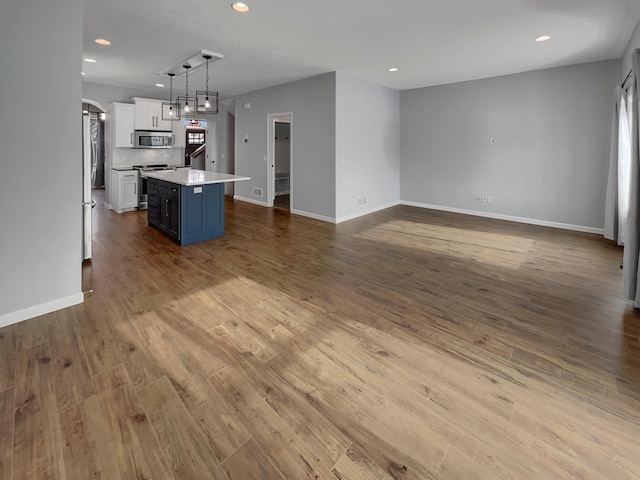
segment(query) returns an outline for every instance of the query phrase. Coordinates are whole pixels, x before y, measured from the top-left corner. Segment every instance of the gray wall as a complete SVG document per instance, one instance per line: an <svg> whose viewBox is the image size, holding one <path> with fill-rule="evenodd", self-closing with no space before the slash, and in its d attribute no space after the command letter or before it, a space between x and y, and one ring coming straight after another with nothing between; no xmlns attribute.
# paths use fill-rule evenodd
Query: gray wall
<svg viewBox="0 0 640 480"><path fill-rule="evenodd" d="M622 64L622 69L623 81L631 69L631 55L634 50L640 48L640 22L639 22L627 46L622 58L623 66Z"/></svg>
<svg viewBox="0 0 640 480"><path fill-rule="evenodd" d="M293 194L292 203L294 211L335 219L335 72L307 79L241 95L235 98L235 174L250 176L252 180L236 184L236 195L259 202L265 202L267 191L267 165L264 159L267 154L267 115L293 111L291 132L293 161L292 181ZM260 198L253 195L253 187L263 188L265 197ZM251 109L246 109L242 106L249 101ZM248 143L242 140L248 134Z"/></svg>
<svg viewBox="0 0 640 480"><path fill-rule="evenodd" d="M403 91L400 96L401 199L407 201L602 229L610 141L613 87L619 81L620 61L616 60L546 70L456 84ZM483 194L493 195L496 203L485 203L475 199ZM495 138L495 145L489 145L489 138Z"/></svg>
<svg viewBox="0 0 640 480"><path fill-rule="evenodd" d="M19 320L81 301L82 223L81 99L82 95L81 79L84 1L80 0L22 0L0 2L0 226L0 325ZM38 116L51 117L43 129L26 128Z"/></svg>
<svg viewBox="0 0 640 480"><path fill-rule="evenodd" d="M340 221L398 202L400 198L399 117L399 91L381 86L338 72L336 76L336 219ZM357 206L356 199L363 196L368 196L368 205Z"/></svg>
<svg viewBox="0 0 640 480"><path fill-rule="evenodd" d="M217 115L208 117L208 120L216 122L217 142L217 166L216 171L223 173L234 173L235 164L234 154L235 146L234 142L235 120L235 107L232 99L219 103L219 111ZM225 195L233 195L234 187L234 183L227 183L225 186Z"/></svg>
<svg viewBox="0 0 640 480"><path fill-rule="evenodd" d="M110 102L132 103L130 98L135 97L161 99L166 97L168 101L169 92L169 88L144 89L116 86L84 81L82 84L82 92L83 98L93 100L101 104L108 111ZM177 93L174 90L174 95Z"/></svg>

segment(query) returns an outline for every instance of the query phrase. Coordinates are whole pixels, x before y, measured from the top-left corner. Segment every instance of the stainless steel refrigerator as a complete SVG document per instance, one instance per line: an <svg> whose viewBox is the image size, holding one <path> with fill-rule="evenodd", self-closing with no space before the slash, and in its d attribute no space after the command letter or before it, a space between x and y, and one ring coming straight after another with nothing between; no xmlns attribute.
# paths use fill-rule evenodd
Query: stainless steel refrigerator
<svg viewBox="0 0 640 480"><path fill-rule="evenodd" d="M92 131L91 118L90 114L83 114L82 128L83 146L83 260L91 259L92 253L92 209L95 204L92 198L93 170L93 163L96 156L96 151L95 144L92 140Z"/></svg>

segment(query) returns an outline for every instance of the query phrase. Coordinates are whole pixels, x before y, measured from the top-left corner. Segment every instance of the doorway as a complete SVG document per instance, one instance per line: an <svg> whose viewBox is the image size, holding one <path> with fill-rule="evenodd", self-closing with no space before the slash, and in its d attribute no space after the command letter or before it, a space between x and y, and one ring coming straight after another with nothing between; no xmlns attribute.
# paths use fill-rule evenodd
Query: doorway
<svg viewBox="0 0 640 480"><path fill-rule="evenodd" d="M267 195L267 206L291 211L293 202L292 179L293 166L292 149L292 112L281 113L268 115L269 157L268 161L267 184L268 188Z"/></svg>

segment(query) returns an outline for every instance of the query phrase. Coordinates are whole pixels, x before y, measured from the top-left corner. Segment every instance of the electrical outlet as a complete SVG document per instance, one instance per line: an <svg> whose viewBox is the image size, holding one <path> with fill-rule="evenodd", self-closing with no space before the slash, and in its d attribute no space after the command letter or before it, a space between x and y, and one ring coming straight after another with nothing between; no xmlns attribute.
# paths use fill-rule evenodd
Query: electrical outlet
<svg viewBox="0 0 640 480"><path fill-rule="evenodd" d="M493 203L494 201L493 197L492 195L488 195L487 198L488 203Z"/></svg>

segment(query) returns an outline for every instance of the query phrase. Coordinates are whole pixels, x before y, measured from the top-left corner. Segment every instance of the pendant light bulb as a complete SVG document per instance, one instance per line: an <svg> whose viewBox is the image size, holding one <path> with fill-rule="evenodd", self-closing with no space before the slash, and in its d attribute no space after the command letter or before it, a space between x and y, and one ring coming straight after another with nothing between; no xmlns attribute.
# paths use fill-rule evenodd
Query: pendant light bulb
<svg viewBox="0 0 640 480"><path fill-rule="evenodd" d="M210 98L206 97L205 104L205 108L210 108L210 104L209 99Z"/></svg>

